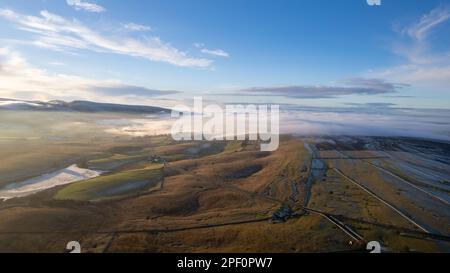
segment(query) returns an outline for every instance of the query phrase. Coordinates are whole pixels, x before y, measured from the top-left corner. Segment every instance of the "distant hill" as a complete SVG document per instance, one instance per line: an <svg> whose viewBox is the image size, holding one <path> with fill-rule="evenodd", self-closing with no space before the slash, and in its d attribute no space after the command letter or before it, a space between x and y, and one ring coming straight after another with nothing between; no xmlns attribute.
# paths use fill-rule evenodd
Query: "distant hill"
<svg viewBox="0 0 450 273"><path fill-rule="evenodd" d="M106 103L100 103L88 101L79 101L67 102L55 100L46 102L38 101L30 101L0 98L0 110L18 110L41 111L64 111L87 112L112 112L135 113L157 113L161 112L166 113L170 111L165 108L151 106L133 105L129 105Z"/></svg>

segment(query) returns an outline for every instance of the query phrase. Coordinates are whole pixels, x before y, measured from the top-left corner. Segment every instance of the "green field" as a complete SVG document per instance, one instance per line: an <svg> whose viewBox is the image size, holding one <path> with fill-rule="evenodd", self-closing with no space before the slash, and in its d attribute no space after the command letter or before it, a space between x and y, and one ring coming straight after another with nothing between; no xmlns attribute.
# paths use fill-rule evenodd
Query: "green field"
<svg viewBox="0 0 450 273"><path fill-rule="evenodd" d="M232 141L228 142L224 149L223 153L229 153L238 152L242 150L243 148L243 142L241 141Z"/></svg>
<svg viewBox="0 0 450 273"><path fill-rule="evenodd" d="M145 159L148 158L148 154L135 155L133 156L118 154L113 155L113 156L106 158L91 160L87 162L87 166L91 169L99 170L104 171L109 171L123 166L127 164L134 163Z"/></svg>
<svg viewBox="0 0 450 273"><path fill-rule="evenodd" d="M57 192L53 199L60 200L91 201L95 202L111 200L123 198L138 193L148 191L154 189L159 188L163 179L163 164L154 164L142 169L132 170L106 175L91 179L69 185Z"/></svg>

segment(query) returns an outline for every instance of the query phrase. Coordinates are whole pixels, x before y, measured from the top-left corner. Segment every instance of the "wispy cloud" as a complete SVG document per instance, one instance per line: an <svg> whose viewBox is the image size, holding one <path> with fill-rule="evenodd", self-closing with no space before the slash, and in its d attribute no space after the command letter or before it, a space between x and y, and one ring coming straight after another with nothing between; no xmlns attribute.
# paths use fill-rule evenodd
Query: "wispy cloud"
<svg viewBox="0 0 450 273"><path fill-rule="evenodd" d="M152 29L151 27L134 23L125 23L127 24L122 24L123 26L126 30L135 31L151 31Z"/></svg>
<svg viewBox="0 0 450 273"><path fill-rule="evenodd" d="M405 29L405 32L411 37L417 41L424 42L434 28L450 19L450 11L448 7L441 7L436 8L431 11L427 14L423 16L420 20L411 26Z"/></svg>
<svg viewBox="0 0 450 273"><path fill-rule="evenodd" d="M0 48L0 89L0 97L33 100L51 100L55 99L66 100L72 100L77 99L120 103L126 101L131 103L142 102L154 96L168 95L178 93L177 91L165 91L149 89L144 87L127 84L117 80L112 79L100 80L87 78L71 75L50 73L45 70L37 68L32 65L16 51L6 48Z"/></svg>
<svg viewBox="0 0 450 273"><path fill-rule="evenodd" d="M314 99L325 98L333 98L348 95L371 95L395 93L399 89L404 87L407 85L387 82L379 79L353 78L342 80L342 85L338 86L291 86L269 87L257 87L241 90L238 94L243 95L262 96L260 95L271 96L280 96L294 98Z"/></svg>
<svg viewBox="0 0 450 273"><path fill-rule="evenodd" d="M158 37L154 37L138 39L124 36L118 37L101 33L96 31L76 20L69 20L65 18L47 11L41 11L39 16L24 15L9 9L0 9L0 16L16 24L19 29L32 33L36 36L28 42L36 46L47 48L53 50L80 49L119 54L148 59L149 60L163 62L178 66L198 68L204 68L209 67L212 63L211 59L190 57L184 52L163 41Z"/></svg>
<svg viewBox="0 0 450 273"><path fill-rule="evenodd" d="M370 75L396 81L400 81L409 83L419 85L423 88L433 88L446 89L450 84L450 48L440 49L434 48L431 39L435 39L439 31L444 29L444 26L448 25L450 20L450 6L439 6L423 16L415 22L405 27L400 27L399 33L401 36L393 48L393 52L405 58L405 62L402 64L376 71Z"/></svg>
<svg viewBox="0 0 450 273"><path fill-rule="evenodd" d="M194 46L198 48L199 48L202 53L218 57L222 57L227 58L230 56L229 53L228 53L221 49L209 49L204 47L206 46L202 43L194 43Z"/></svg>
<svg viewBox="0 0 450 273"><path fill-rule="evenodd" d="M87 1L77 0L66 0L66 1L68 5L73 7L77 10L84 10L90 12L95 12L97 13L106 11L107 10L103 7L97 4L88 2Z"/></svg>
<svg viewBox="0 0 450 273"><path fill-rule="evenodd" d="M216 49L212 50L204 48L204 49L201 50L201 52L207 54L215 56L228 58L229 56L230 55L226 52L220 49Z"/></svg>

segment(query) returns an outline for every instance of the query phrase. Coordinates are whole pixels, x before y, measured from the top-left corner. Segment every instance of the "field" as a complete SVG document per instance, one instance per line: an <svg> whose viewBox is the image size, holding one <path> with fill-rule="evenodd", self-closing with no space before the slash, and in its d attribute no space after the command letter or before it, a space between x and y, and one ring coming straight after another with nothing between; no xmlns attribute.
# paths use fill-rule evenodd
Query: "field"
<svg viewBox="0 0 450 273"><path fill-rule="evenodd" d="M0 143L0 154L4 160L0 168L0 185L5 185L76 164L80 167L102 171L101 176L45 190L32 195L0 202L0 252L64 252L67 242L76 240L81 243L83 252L328 252L365 251L366 243L374 240L381 243L384 252L446 252L450 251L449 162L450 144L425 140L375 137L306 137L282 136L279 149L274 152L260 152L259 143L250 141L176 142L166 135L140 137L110 134L107 126L92 121L125 117L107 113L82 116L55 116L40 112L39 123L8 130ZM49 130L49 119L61 124L79 122L70 129L55 133ZM3 123L15 121L21 116L4 114ZM27 130L31 137L16 139L13 135L26 136ZM36 133L35 127L41 128L41 134ZM130 115L125 118L138 118Z"/></svg>
<svg viewBox="0 0 450 273"><path fill-rule="evenodd" d="M148 191L161 186L163 165L157 165L155 166L149 166L142 169L135 169L98 177L69 185L58 192L53 198L57 200L94 201L100 201L111 200L125 197L130 194L134 194L138 192Z"/></svg>

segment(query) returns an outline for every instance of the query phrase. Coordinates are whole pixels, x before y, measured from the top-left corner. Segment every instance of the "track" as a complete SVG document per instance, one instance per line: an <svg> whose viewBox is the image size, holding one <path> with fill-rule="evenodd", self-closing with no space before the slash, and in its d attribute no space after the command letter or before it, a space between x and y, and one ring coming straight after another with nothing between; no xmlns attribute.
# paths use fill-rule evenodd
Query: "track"
<svg viewBox="0 0 450 273"><path fill-rule="evenodd" d="M333 215L312 209L306 208L302 208L305 210L309 212L317 214L323 217L338 227L354 240L361 243L364 242L364 238L359 234L348 226L343 223L333 216Z"/></svg>
<svg viewBox="0 0 450 273"><path fill-rule="evenodd" d="M418 190L426 194L432 198L441 202L448 206L450 203L448 202L444 199L438 196L427 191L422 188L417 186L403 178L380 166L378 166L370 162L363 160L363 161L381 171L396 178L401 181Z"/></svg>
<svg viewBox="0 0 450 273"><path fill-rule="evenodd" d="M371 158L357 158L349 156L340 151L336 150L335 151L345 157L340 159L344 159L359 160L393 177L410 186L416 189L434 199L443 203L448 206L450 203L444 199L432 193L431 193L416 185L411 182L388 170L371 162L366 160L367 159L373 159ZM388 157L378 157L381 158L390 158Z"/></svg>
<svg viewBox="0 0 450 273"><path fill-rule="evenodd" d="M427 233L431 232L406 215L401 211L391 204L386 201L364 186L353 179L344 174L343 172L336 168L333 168L334 171L343 177L348 181L357 186L378 200L393 210L397 213L402 217L420 229Z"/></svg>

